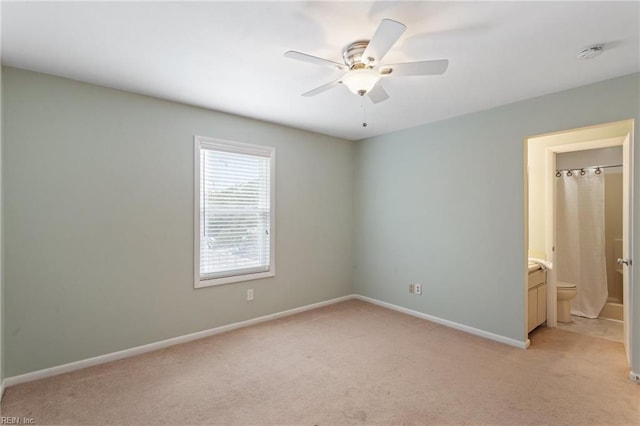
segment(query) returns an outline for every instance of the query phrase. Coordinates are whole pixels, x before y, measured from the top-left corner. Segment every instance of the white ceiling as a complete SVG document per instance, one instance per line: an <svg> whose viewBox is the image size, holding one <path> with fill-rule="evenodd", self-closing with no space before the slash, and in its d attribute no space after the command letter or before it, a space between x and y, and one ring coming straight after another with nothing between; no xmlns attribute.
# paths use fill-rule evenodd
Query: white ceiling
<svg viewBox="0 0 640 426"><path fill-rule="evenodd" d="M640 71L640 2L267 2L6 2L2 3L2 63L8 65L283 124L348 139L359 139ZM296 50L340 62L342 48L354 40L371 37L383 17L402 22L409 27L382 62L388 63L449 58L449 70L442 76L385 78L382 83L392 98L376 105L364 98L367 127L363 127L363 100L341 86L307 99L300 94L340 76L340 71L282 57L286 50ZM604 54L590 61L577 60L576 51L596 43L606 43Z"/></svg>

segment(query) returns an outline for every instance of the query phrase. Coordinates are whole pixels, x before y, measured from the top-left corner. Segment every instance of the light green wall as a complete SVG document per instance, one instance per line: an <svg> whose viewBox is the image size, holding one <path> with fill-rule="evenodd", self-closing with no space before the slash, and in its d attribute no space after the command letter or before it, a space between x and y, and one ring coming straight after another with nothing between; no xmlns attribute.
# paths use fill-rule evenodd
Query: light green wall
<svg viewBox="0 0 640 426"><path fill-rule="evenodd" d="M340 296L355 292L518 340L524 340L524 234L523 149L526 136L631 118L639 119L639 74L629 76L354 143L252 120L7 67L3 71L3 166L5 251L4 374L8 377ZM277 278L195 290L192 282L193 168L193 134L277 147ZM634 331L634 371L640 371L640 326ZM406 288L411 281L424 284L423 296L410 296ZM640 213L640 176L636 175L635 211ZM255 301L244 301L245 289L255 288ZM640 289L633 292L635 306L640 308ZM635 310L634 324L640 324L640 309ZM634 273L635 289L640 285L640 273ZM640 149L636 149L636 164L640 164ZM640 222L636 212L636 236ZM637 237L633 249L640 250Z"/></svg>
<svg viewBox="0 0 640 426"><path fill-rule="evenodd" d="M5 240L6 373L8 377L346 295L352 292L352 243L354 143L334 138L55 77L5 67L2 77L4 92L4 161L3 165ZM194 290L193 283L193 134L276 147L277 273L275 278ZM245 289L255 289L255 301L245 302Z"/></svg>
<svg viewBox="0 0 640 426"><path fill-rule="evenodd" d="M523 276L525 270L524 231L524 141L528 136L632 118L639 119L639 73L484 111L364 140L358 142L356 153L356 184L355 237L356 268L354 292L521 341L525 341ZM640 235L640 174L635 175L635 235ZM637 356L633 361L634 371L640 371L640 327L635 327L634 342ZM410 281L423 284L423 296L417 296L407 293ZM635 323L640 325L640 290L635 290ZM635 289L640 289L640 270L634 272ZM640 244L637 237L634 241L634 251L640 254ZM640 165L640 147L635 152L635 163Z"/></svg>
<svg viewBox="0 0 640 426"><path fill-rule="evenodd" d="M3 251L4 242L3 235L3 216L2 201L3 197L2 186L2 164L3 136L4 132L2 124L2 84L0 84L0 389L3 382L5 377L4 360L4 295L4 271L3 264L4 260ZM0 83L2 80L2 68L0 65ZM0 390L0 399L2 396L2 391Z"/></svg>

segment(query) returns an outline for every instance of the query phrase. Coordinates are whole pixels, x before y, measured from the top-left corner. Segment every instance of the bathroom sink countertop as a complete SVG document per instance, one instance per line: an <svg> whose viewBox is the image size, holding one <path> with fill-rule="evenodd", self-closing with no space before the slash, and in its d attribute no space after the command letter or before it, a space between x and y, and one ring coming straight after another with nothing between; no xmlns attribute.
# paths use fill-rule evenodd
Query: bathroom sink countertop
<svg viewBox="0 0 640 426"><path fill-rule="evenodd" d="M541 265L537 264L539 263L532 262L528 262L528 272L533 272L537 270L541 269Z"/></svg>

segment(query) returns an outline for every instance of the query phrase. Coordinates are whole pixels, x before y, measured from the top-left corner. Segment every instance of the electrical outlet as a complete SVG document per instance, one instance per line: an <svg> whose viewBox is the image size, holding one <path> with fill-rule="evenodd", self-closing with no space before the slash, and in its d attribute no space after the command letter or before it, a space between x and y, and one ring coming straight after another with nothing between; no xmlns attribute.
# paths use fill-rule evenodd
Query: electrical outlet
<svg viewBox="0 0 640 426"><path fill-rule="evenodd" d="M413 294L415 291L415 289L414 284L409 284L409 293Z"/></svg>
<svg viewBox="0 0 640 426"><path fill-rule="evenodd" d="M415 287L415 294L420 295L422 294L422 289L421 284L415 284L414 289Z"/></svg>
<svg viewBox="0 0 640 426"><path fill-rule="evenodd" d="M252 301L254 298L254 293L253 289L248 289L246 293L246 297L247 301Z"/></svg>

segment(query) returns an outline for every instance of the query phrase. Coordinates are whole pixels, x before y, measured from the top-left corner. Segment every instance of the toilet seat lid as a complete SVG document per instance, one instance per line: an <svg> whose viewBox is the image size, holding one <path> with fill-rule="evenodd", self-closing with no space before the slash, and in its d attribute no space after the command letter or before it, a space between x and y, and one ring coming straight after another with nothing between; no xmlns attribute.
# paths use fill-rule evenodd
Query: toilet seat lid
<svg viewBox="0 0 640 426"><path fill-rule="evenodd" d="M576 284L566 282L562 281L557 281L557 288L576 288Z"/></svg>

